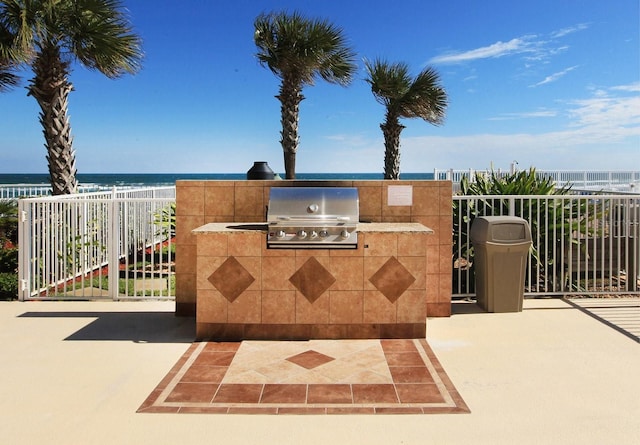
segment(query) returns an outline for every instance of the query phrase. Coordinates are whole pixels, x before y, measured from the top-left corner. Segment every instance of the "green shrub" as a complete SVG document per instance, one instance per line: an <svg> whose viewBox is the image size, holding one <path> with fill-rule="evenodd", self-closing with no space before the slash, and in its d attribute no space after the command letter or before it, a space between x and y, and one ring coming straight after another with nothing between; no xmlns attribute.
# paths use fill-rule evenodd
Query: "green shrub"
<svg viewBox="0 0 640 445"><path fill-rule="evenodd" d="M13 273L0 273L0 299L6 300L17 299L18 295L18 279L17 274Z"/></svg>
<svg viewBox="0 0 640 445"><path fill-rule="evenodd" d="M0 273L3 272L13 273L17 272L18 264L18 248L8 248L4 249L0 248Z"/></svg>
<svg viewBox="0 0 640 445"><path fill-rule="evenodd" d="M511 209L513 215L521 217L529 222L534 245L531 250L532 260L529 265L532 277L536 277L536 271L540 270L541 276L533 279L545 281L547 273L560 266L554 263L555 252L560 248L561 243L571 243L570 233L586 233L592 231L584 215L589 214L583 210L587 201L569 201L561 197L570 193L570 186L556 187L552 178L538 176L533 167L527 171L521 171L509 174L500 174L494 171L489 174L477 173L472 182L465 174L460 183L460 195L471 196L489 195L497 197L489 199L481 198L476 201L454 201L453 243L454 253L454 268L468 267L469 264L473 273L473 258L474 254L467 230L477 216L509 215ZM519 201L514 209L509 208L511 204L508 198L500 199L500 195L551 195L559 197L543 201L523 199ZM473 292L473 279L466 291ZM534 281L530 286L537 286ZM591 219L597 215L590 215ZM560 238L562 233L565 239Z"/></svg>

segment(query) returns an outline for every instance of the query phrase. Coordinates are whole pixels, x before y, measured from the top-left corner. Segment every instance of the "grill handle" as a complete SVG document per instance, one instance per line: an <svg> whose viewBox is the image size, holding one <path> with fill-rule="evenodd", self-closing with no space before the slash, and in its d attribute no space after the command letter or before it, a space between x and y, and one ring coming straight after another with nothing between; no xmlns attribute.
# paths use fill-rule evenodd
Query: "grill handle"
<svg viewBox="0 0 640 445"><path fill-rule="evenodd" d="M322 220L324 221L333 220L342 222L351 220L351 218L346 216L338 216L316 215L311 215L309 216L300 217L290 216L278 216L277 219L282 221L286 221L297 220L297 221L304 220Z"/></svg>

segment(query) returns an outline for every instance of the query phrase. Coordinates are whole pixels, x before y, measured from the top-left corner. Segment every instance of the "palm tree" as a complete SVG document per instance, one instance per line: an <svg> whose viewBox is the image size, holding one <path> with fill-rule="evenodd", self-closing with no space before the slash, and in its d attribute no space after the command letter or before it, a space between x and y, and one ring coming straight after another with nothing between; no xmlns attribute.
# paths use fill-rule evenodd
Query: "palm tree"
<svg viewBox="0 0 640 445"><path fill-rule="evenodd" d="M12 36L6 28L0 26L0 92L6 91L16 86L19 81L19 77L12 72L18 62L19 56L13 51L12 44Z"/></svg>
<svg viewBox="0 0 640 445"><path fill-rule="evenodd" d="M134 73L138 71L142 57L140 38L133 32L119 0L0 0L0 29L6 29L11 33L13 45L16 53L28 55L27 63L35 75L29 82L28 94L36 99L41 109L39 119L43 129L53 195L74 193L77 189L75 158L68 115L68 95L74 89L69 79L72 63L77 62L91 70L96 70L110 78L115 78L127 73Z"/></svg>
<svg viewBox="0 0 640 445"><path fill-rule="evenodd" d="M365 60L365 66L367 73L367 82L371 85L371 89L377 101L386 107L385 122L380 125L384 136L385 152L385 165L384 178L398 180L400 173L400 135L405 126L399 123L401 118L420 118L434 125L439 125L443 123L448 100L446 92L440 85L439 74L433 69L428 67L423 70L414 78L410 77L408 65L404 63L390 63L379 59L371 63Z"/></svg>
<svg viewBox="0 0 640 445"><path fill-rule="evenodd" d="M282 80L277 98L281 103L281 144L283 149L286 179L295 179L295 164L299 138L298 134L299 104L304 98L301 91L305 85L313 85L317 78L344 86L350 83L356 71L355 53L347 44L343 31L326 21L308 19L295 12L291 14L281 13L260 14L254 22L255 29L254 40L258 50L257 57L261 65L267 67Z"/></svg>

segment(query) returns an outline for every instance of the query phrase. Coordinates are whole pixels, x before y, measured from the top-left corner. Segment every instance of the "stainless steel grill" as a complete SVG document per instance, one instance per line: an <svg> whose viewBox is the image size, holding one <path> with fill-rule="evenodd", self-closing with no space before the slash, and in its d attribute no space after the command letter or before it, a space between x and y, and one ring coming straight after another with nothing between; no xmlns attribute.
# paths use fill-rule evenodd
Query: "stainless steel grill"
<svg viewBox="0 0 640 445"><path fill-rule="evenodd" d="M267 246L273 248L357 248L357 234L356 230L359 217L359 201L357 188L335 187L271 187L267 216L268 228Z"/></svg>

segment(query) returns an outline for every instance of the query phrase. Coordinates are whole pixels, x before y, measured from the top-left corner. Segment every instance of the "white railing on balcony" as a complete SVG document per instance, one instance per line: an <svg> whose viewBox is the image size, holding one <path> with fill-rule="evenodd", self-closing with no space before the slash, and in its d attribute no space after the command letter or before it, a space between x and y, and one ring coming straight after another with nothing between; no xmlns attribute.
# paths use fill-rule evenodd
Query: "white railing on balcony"
<svg viewBox="0 0 640 445"><path fill-rule="evenodd" d="M552 178L558 187L567 185L571 185L572 189L576 190L592 192L596 191L621 192L640 194L640 171L573 171L551 170L536 170L536 175L540 178ZM440 170L436 169L434 172L434 179L439 180L451 180L453 184L454 193L458 191L462 177L466 176L473 181L476 174L489 175L493 172L489 170L475 170L471 169L467 170ZM502 170L498 169L493 171L498 175L515 173L516 168L513 164L509 170Z"/></svg>
<svg viewBox="0 0 640 445"><path fill-rule="evenodd" d="M525 279L525 296L640 294L640 195L599 195L583 196L575 195L561 196L557 195L503 196L485 196L454 196L453 292L453 297L467 297L475 295L473 257L473 246L469 239L470 228L476 216L507 215L518 216L527 220L531 228L533 245L528 254L528 267Z"/></svg>
<svg viewBox="0 0 640 445"><path fill-rule="evenodd" d="M117 299L170 298L174 296L173 236L174 232L175 186L162 188L132 189L24 199L19 199L19 296L20 300L35 299L91 299L104 298Z"/></svg>

